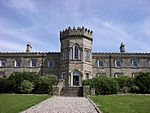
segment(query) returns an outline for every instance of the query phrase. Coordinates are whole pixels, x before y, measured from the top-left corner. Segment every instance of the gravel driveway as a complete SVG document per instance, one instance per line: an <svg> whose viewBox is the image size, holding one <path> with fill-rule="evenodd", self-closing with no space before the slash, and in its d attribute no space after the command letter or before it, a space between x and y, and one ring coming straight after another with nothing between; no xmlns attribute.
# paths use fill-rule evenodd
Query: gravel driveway
<svg viewBox="0 0 150 113"><path fill-rule="evenodd" d="M89 101L87 98L83 97L65 97L55 96L53 97L48 99L42 102L37 105L30 108L22 112L23 113L97 113L97 112L94 107Z"/></svg>

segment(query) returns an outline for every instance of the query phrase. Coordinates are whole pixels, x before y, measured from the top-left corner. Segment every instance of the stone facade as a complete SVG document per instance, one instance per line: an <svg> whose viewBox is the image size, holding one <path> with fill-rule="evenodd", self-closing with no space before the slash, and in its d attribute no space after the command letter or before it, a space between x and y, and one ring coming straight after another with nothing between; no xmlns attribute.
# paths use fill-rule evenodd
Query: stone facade
<svg viewBox="0 0 150 113"><path fill-rule="evenodd" d="M26 71L31 72L35 72L41 76L49 74L50 75L56 75L61 79L65 79L65 85L68 86L72 86L76 85L77 86L81 86L82 84L82 80L89 79L98 76L108 76L112 77L125 76L134 76L138 74L140 72L150 72L150 53L126 53L125 50L125 45L122 43L120 47L120 53L92 53L93 32L84 27L72 28L68 28L60 32L60 36L61 48L60 52L32 52L32 48L31 44L27 44L27 47L26 52L18 53L4 52L0 52L0 77L6 77L10 76L11 73L16 72L21 72Z"/></svg>

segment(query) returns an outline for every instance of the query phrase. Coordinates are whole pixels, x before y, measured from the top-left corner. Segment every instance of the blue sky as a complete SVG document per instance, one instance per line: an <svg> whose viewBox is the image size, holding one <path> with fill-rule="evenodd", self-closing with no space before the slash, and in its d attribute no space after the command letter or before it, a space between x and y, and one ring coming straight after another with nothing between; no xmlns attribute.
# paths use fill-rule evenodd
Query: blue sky
<svg viewBox="0 0 150 113"><path fill-rule="evenodd" d="M47 52L51 52L60 51L59 32L69 26L73 27L84 26L93 31L93 52L119 52L119 47L121 42L125 42L126 52L150 52L150 0L0 0L0 51L2 52L6 51L19 52L24 52L26 48L26 43L31 42L34 51Z"/></svg>

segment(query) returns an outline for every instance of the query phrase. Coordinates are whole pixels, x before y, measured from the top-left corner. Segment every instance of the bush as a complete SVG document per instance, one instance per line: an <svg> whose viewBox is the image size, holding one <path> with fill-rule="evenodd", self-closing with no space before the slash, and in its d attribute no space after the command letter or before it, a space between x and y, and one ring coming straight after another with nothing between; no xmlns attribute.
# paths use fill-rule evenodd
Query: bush
<svg viewBox="0 0 150 113"><path fill-rule="evenodd" d="M150 73L140 73L139 75L135 77L134 81L135 85L139 88L139 93L150 93Z"/></svg>
<svg viewBox="0 0 150 113"><path fill-rule="evenodd" d="M0 93L11 93L12 92L10 86L10 81L9 83L8 79L2 78L0 78Z"/></svg>
<svg viewBox="0 0 150 113"><path fill-rule="evenodd" d="M112 78L108 77L97 77L90 80L86 81L84 81L84 85L89 85L94 88L95 88L96 94L99 94L97 95L101 94L105 95L112 94L116 94L118 92L119 86L117 82Z"/></svg>
<svg viewBox="0 0 150 113"><path fill-rule="evenodd" d="M34 88L34 87L33 83L27 80L23 80L21 83L20 88L20 92L23 93L31 93L31 92Z"/></svg>
<svg viewBox="0 0 150 113"><path fill-rule="evenodd" d="M130 89L131 92L134 93L139 93L140 90L138 86L133 85Z"/></svg>
<svg viewBox="0 0 150 113"><path fill-rule="evenodd" d="M48 75L40 77L40 79L39 79L34 91L36 93L44 94L45 93L52 93L52 87L53 85L57 85L58 81L58 78L56 76L52 75Z"/></svg>
<svg viewBox="0 0 150 113"><path fill-rule="evenodd" d="M8 79L10 83L10 87L11 87L13 92L16 93L21 93L20 90L20 86L22 81L27 80L31 82L35 85L37 84L39 76L38 77L35 73L31 72L14 72L16 73L12 73L10 77Z"/></svg>
<svg viewBox="0 0 150 113"><path fill-rule="evenodd" d="M124 93L129 92L130 87L134 86L133 85L133 79L135 78L126 76L122 76L120 77L114 78L114 80L116 80L118 82L119 86L119 91Z"/></svg>

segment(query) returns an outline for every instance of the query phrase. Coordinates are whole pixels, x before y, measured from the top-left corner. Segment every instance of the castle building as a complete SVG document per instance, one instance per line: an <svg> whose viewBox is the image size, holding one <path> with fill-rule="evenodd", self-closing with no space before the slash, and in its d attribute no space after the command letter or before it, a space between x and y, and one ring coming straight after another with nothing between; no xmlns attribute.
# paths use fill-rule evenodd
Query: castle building
<svg viewBox="0 0 150 113"><path fill-rule="evenodd" d="M65 84L68 86L81 86L83 80L90 79L97 76L107 76L111 77L128 76L134 76L139 74L139 72L150 72L150 53L126 53L125 50L125 46L122 42L120 48L120 53L92 53L93 32L84 27L72 28L68 27L68 28L60 32L60 38L61 48L60 52L32 52L32 47L30 43L27 46L26 52L0 52L0 77L7 77L11 75L11 73L16 72L35 72L41 76L46 75L56 75L61 79L65 79Z"/></svg>

